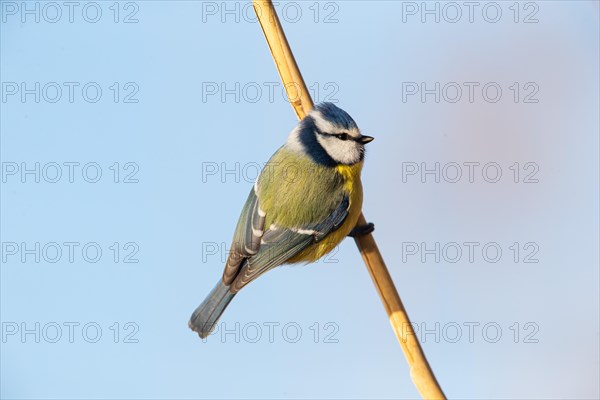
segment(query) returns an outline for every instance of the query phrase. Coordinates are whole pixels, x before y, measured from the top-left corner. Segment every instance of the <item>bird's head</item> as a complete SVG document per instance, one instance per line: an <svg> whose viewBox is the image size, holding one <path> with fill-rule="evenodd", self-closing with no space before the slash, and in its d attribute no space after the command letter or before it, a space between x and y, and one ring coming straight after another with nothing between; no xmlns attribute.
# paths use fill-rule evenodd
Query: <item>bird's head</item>
<svg viewBox="0 0 600 400"><path fill-rule="evenodd" d="M354 120L343 110L331 103L321 103L316 105L291 133L287 145L294 149L303 151L312 157L316 162L328 164L339 164L350 165L358 163L364 159L365 150L364 146L375 138L370 136L362 135Z"/></svg>

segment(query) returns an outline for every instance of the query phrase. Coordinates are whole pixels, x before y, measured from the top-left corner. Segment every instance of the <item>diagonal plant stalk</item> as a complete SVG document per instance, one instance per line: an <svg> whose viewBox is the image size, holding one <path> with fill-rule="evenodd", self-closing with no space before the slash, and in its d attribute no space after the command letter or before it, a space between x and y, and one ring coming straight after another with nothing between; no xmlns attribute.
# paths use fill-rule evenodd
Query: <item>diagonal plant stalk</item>
<svg viewBox="0 0 600 400"><path fill-rule="evenodd" d="M424 399L445 399L445 395L441 389L431 369L418 341L406 311L395 287L392 279L372 235L356 237L355 241L379 294L397 338L410 368L410 375L418 391ZM313 108L313 102L295 60L271 0L253 0L254 8L292 106L300 120ZM361 214L358 221L358 226L366 224L365 216Z"/></svg>

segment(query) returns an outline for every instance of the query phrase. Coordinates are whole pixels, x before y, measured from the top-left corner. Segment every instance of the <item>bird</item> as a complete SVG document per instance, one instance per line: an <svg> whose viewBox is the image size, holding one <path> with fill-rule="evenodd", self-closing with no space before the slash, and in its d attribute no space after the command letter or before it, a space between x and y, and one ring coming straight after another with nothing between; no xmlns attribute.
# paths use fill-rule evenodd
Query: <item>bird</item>
<svg viewBox="0 0 600 400"><path fill-rule="evenodd" d="M285 144L276 151L263 168L248 196L238 221L221 278L203 302L195 309L188 323L189 327L204 339L212 332L220 317L236 294L248 284L266 272L283 264L306 263L314 262L331 251L347 236L357 236L371 233L375 226L371 223L356 227L362 209L363 197L361 174L365 156L365 145L373 140L371 136L363 135L355 122L349 114L332 103L325 102L315 105L290 133Z"/></svg>

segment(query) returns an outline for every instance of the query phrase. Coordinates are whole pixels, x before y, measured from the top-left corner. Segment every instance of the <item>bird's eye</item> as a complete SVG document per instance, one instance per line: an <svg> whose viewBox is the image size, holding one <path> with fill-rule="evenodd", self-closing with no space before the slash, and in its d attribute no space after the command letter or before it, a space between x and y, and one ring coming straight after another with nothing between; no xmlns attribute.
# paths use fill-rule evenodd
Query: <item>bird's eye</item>
<svg viewBox="0 0 600 400"><path fill-rule="evenodd" d="M341 134L337 134L336 137L341 140L345 141L349 139L349 135L347 133L343 133Z"/></svg>

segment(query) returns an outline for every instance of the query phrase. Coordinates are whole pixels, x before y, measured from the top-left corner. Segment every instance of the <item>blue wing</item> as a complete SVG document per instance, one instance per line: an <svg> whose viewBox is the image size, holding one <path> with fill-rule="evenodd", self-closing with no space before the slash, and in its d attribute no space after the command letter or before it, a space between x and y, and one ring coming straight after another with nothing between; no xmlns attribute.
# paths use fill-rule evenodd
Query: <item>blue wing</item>
<svg viewBox="0 0 600 400"><path fill-rule="evenodd" d="M254 189L250 194L242 212L236 231L229 256L224 271L223 280L226 285L231 285L230 290L234 293L267 271L284 263L312 244L322 240L330 233L338 229L343 223L347 216L350 202L347 195L343 195L334 210L322 221L299 227L289 228L272 225L264 229L266 214L260 207L260 202Z"/></svg>

